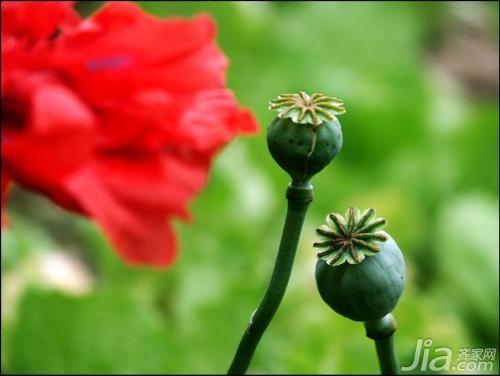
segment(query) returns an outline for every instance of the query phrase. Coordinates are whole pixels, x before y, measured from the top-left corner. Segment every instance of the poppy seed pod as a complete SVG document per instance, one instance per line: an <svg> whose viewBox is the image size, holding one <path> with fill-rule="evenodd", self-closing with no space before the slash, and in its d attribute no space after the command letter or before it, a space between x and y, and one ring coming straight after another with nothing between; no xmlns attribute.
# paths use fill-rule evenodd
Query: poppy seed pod
<svg viewBox="0 0 500 376"><path fill-rule="evenodd" d="M335 116L345 113L345 109L341 100L319 94L306 95L303 91L298 94L284 94L270 102L270 109L278 110L278 115L269 126L267 132L267 139L269 151L275 160L290 176L295 183L307 183L311 177L324 168L335 157L342 147L342 132L340 124Z"/></svg>
<svg viewBox="0 0 500 376"><path fill-rule="evenodd" d="M327 218L327 225L323 225L317 229L317 233L326 240L314 243L314 247L323 249L317 253L318 259L316 266L316 279L317 287L322 298L334 311L353 320L366 322L380 319L391 312L395 307L403 291L405 280L405 264L401 251L392 237L384 231L379 231L386 225L386 220L382 218L375 218L375 213L373 209L369 209L362 212L351 207L343 218L340 214L329 214Z"/></svg>

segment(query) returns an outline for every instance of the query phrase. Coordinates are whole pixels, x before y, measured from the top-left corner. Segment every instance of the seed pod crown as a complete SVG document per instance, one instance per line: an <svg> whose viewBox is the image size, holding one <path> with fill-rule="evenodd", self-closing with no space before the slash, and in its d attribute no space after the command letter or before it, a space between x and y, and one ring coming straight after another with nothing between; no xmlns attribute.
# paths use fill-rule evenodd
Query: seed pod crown
<svg viewBox="0 0 500 376"><path fill-rule="evenodd" d="M387 221L383 218L376 218L374 209L367 209L362 212L358 208L350 207L346 212L345 217L336 213L329 213L326 219L326 225L321 225L315 232L325 240L313 243L314 247L323 249L317 253L317 257L326 261L328 265L337 266L347 261L350 264L356 264L362 262L366 256L372 256L382 251L378 243L387 241L387 236L380 230L386 225Z"/></svg>

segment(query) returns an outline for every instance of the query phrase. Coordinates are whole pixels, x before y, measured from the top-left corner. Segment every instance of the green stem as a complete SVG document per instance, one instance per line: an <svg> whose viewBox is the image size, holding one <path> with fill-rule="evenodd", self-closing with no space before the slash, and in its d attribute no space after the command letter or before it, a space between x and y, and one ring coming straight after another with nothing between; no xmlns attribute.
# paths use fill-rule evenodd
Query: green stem
<svg viewBox="0 0 500 376"><path fill-rule="evenodd" d="M277 310L281 302L288 284L304 219L309 205L312 200L312 187L308 181L302 184L293 183L289 185L286 196L288 201L288 208L279 248L272 276L264 297L261 303L257 309L252 315L246 330L242 337L236 353L227 374L244 374L247 369L259 342Z"/></svg>
<svg viewBox="0 0 500 376"><path fill-rule="evenodd" d="M395 351L394 338L394 334L396 330L396 321L393 315L389 313L389 314L378 320L367 322L365 322L366 335L375 341L376 349L381 371L382 374L399 374L399 366Z"/></svg>
<svg viewBox="0 0 500 376"><path fill-rule="evenodd" d="M387 338L380 340L375 340L376 349L382 374L399 374L399 369L398 362L396 357L394 343L394 335L392 335Z"/></svg>

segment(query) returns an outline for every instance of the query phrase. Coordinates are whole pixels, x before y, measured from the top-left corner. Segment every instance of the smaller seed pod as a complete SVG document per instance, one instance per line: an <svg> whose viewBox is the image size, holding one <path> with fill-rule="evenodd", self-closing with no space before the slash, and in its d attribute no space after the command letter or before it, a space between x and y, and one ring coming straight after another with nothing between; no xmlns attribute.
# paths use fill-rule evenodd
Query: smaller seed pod
<svg viewBox="0 0 500 376"><path fill-rule="evenodd" d="M316 93L310 96L304 92L296 94L282 94L276 99L270 102L270 109L277 110L279 114L272 122L268 128L267 135L268 147L274 159L291 177L293 182L304 183L309 181L311 177L328 165L342 147L342 132L340 124L335 116L345 113L343 102L339 99Z"/></svg>
<svg viewBox="0 0 500 376"><path fill-rule="evenodd" d="M366 322L380 319L392 311L396 305L402 293L405 282L405 264L401 251L392 237L382 229L386 224L386 220L382 218L376 218L374 209L370 209L363 211L350 207L344 217L338 214L332 213L327 216L326 224L319 227L315 232L324 239L312 245L321 249L317 254L318 260L316 266L316 281L318 290L323 300L336 312L353 320Z"/></svg>

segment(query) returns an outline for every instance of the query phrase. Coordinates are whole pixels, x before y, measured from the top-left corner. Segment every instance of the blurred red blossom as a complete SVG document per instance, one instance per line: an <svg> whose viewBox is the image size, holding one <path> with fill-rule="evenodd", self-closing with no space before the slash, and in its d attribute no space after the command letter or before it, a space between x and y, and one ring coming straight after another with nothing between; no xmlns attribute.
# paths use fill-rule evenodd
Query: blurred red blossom
<svg viewBox="0 0 500 376"><path fill-rule="evenodd" d="M215 43L215 24L209 16L201 15L189 20L179 18L159 19L143 12L139 6L128 2L109 2L88 19L80 19L70 2L8 2L2 1L2 212L4 208L9 180L40 192L68 210L93 218L103 229L123 259L132 264L168 265L175 259L176 241L170 222L173 217L188 219L187 205L205 185L212 159L222 147L240 133L251 134L257 132L257 123L250 112L239 107L232 93L225 86L226 59Z"/></svg>

